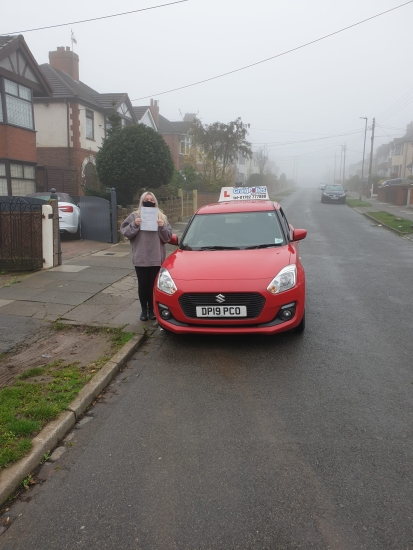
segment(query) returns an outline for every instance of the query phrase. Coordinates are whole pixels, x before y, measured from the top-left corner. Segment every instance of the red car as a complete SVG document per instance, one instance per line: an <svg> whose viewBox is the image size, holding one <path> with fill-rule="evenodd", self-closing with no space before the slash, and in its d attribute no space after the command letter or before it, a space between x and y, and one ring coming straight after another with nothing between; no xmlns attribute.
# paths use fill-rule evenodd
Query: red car
<svg viewBox="0 0 413 550"><path fill-rule="evenodd" d="M288 223L285 214L278 203L268 200L232 200L202 207L195 213L188 225L176 250L163 263L154 288L155 313L160 326L164 329L179 334L234 334L249 333L272 334L291 330L302 332L305 327L305 273L298 254L298 241L306 237L307 231L303 229L295 229ZM177 236L173 236L171 243L178 244Z"/></svg>

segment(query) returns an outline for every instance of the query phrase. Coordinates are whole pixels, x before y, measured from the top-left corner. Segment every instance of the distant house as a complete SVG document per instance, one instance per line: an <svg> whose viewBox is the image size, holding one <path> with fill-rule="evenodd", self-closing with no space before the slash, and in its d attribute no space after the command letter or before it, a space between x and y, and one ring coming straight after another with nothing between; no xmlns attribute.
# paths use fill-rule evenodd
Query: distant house
<svg viewBox="0 0 413 550"><path fill-rule="evenodd" d="M117 111L121 118L123 127L138 121L127 93L99 93L79 80L79 56L68 48L58 47L57 50L49 52L49 64L43 64L39 67L52 86L52 97L34 97L34 113L37 129L37 150L38 162L45 168L42 177L38 177L39 186L49 190L52 185L58 190L76 194L82 194L82 184L94 186L97 181L94 167L96 154L110 127L108 117L113 111Z"/></svg>
<svg viewBox="0 0 413 550"><path fill-rule="evenodd" d="M186 114L183 121L170 121L161 115L159 115L159 119L158 128L168 146L169 146L172 156L175 168L178 170L182 170L185 164L185 158L191 153L191 144L190 129L195 118L195 114Z"/></svg>
<svg viewBox="0 0 413 550"><path fill-rule="evenodd" d="M133 108L137 121L157 131L158 131L159 115L159 106L158 102L151 99L150 106L134 106Z"/></svg>
<svg viewBox="0 0 413 550"><path fill-rule="evenodd" d="M37 162L35 121L33 113L33 101L39 96L49 99L52 94L51 86L43 74L22 36L0 36L0 195L23 196L36 191L35 169Z"/></svg>
<svg viewBox="0 0 413 550"><path fill-rule="evenodd" d="M406 132L404 136L400 138L395 138L390 144L390 149L389 156L391 160L389 171L390 177L397 178L406 178L413 174L413 124L412 122L406 126Z"/></svg>

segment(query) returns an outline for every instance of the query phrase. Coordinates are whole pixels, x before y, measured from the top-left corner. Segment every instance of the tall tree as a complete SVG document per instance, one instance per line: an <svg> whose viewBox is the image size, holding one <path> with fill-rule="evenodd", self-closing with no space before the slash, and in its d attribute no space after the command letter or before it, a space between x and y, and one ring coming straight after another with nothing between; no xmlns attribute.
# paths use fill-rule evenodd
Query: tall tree
<svg viewBox="0 0 413 550"><path fill-rule="evenodd" d="M104 186L116 188L119 201L122 205L132 204L134 195L137 190L144 188L156 188L169 184L173 174L174 168L172 157L169 148L160 134L143 124L128 126L114 132L105 140L96 157L96 167L100 181Z"/></svg>
<svg viewBox="0 0 413 550"><path fill-rule="evenodd" d="M205 156L204 160L211 164L213 180L216 181L219 175L224 176L227 170L236 160L239 155L249 158L252 156L251 143L246 140L248 134L249 124L244 124L239 116L237 119L226 124L219 122L204 125L200 119L195 118L191 130L192 144Z"/></svg>
<svg viewBox="0 0 413 550"><path fill-rule="evenodd" d="M254 152L255 159L257 163L259 171L260 174L263 175L267 166L269 158L268 151L267 147L265 146L259 149L255 154Z"/></svg>

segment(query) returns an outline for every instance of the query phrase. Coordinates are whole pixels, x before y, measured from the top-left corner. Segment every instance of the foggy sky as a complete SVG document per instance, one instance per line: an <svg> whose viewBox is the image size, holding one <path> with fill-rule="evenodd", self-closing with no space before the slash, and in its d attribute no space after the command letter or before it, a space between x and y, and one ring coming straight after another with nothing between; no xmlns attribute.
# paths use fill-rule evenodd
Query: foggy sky
<svg viewBox="0 0 413 550"><path fill-rule="evenodd" d="M228 122L239 116L251 126L249 138L255 148L267 142L271 157L288 176L292 177L293 157L298 157L298 180L301 185L313 184L333 172L335 151L337 155L337 177L340 158L340 144L347 144L349 164L362 159L364 123L360 116L377 117L377 145L403 135L407 123L413 120L413 102L400 110L402 103L391 106L413 87L413 63L411 59L411 26L413 18L413 4L290 54L246 70L203 84L163 95L158 93L217 75L272 56L401 4L403 0L256 0L190 0L184 3L140 13L72 26L78 43L74 48L80 58L80 80L100 92L127 92L132 99L148 96L160 100L160 113L170 120L180 120L180 113L195 112L206 123L217 121ZM64 6L51 0L20 0L19 4L3 1L0 34L116 13L165 3L169 0L124 0L120 2L105 0L73 0ZM70 26L22 34L39 64L48 62L48 52L59 46L70 46ZM351 135L292 145L274 145L274 142L307 140L347 132L358 132ZM148 105L148 99L133 101L133 105ZM370 132L367 137L367 151L369 147Z"/></svg>

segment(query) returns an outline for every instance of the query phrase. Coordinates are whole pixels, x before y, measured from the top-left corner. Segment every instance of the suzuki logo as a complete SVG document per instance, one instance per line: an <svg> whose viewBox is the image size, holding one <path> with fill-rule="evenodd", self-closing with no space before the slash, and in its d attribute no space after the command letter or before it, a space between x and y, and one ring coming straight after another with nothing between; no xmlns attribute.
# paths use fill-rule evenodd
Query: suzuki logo
<svg viewBox="0 0 413 550"><path fill-rule="evenodd" d="M224 296L221 294L220 294L215 297L217 298L215 298L218 303L223 303L225 300L225 296Z"/></svg>

